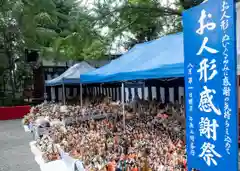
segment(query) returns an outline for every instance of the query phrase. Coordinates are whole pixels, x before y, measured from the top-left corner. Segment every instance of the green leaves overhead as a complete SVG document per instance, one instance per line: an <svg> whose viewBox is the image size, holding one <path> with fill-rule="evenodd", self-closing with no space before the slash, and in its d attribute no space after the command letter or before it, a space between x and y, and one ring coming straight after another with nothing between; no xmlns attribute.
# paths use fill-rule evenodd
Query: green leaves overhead
<svg viewBox="0 0 240 171"><path fill-rule="evenodd" d="M95 29L93 21L93 17L84 9L80 6L78 4L76 0L66 0L68 1L55 0L56 8L54 13L57 17L57 23L54 29L57 34L49 44L49 45L56 54L54 58L58 58L57 55L64 56L65 58L78 60L82 60L89 57L84 51L88 51L88 48L91 47L91 51L99 55L99 48L92 48L92 44L93 44L100 39L104 39L100 35L100 33ZM104 45L102 43L101 52L105 49ZM57 46L59 48L56 48L56 44Z"/></svg>
<svg viewBox="0 0 240 171"><path fill-rule="evenodd" d="M155 39L162 35L171 33L181 31L181 16L182 10L198 4L203 0L189 1L191 0L169 0L165 1L157 0L98 0L92 1L93 4L89 6L88 1L84 0L0 0L0 45L4 44L3 37L4 30L9 30L9 23L15 22L14 28L12 25L10 31L14 36L16 32L19 40L25 43L20 45L22 49L29 48L39 49L44 54L49 53L54 59L63 58L80 60L88 58L98 58L98 55L107 53L112 44L116 44L116 39L122 39L124 45L131 48L134 44Z"/></svg>
<svg viewBox="0 0 240 171"><path fill-rule="evenodd" d="M159 36L174 32L181 30L181 21L182 5L179 4L178 0L173 1L173 0L164 1L156 0L118 0L118 2L109 0L110 1L99 1L96 5L95 11L98 25L109 28L109 35L113 40L117 37L124 37L124 41L127 47L132 47L134 44L143 42L158 38ZM127 37L125 33L129 33Z"/></svg>
<svg viewBox="0 0 240 171"><path fill-rule="evenodd" d="M200 4L203 0L144 0L122 0L114 1L111 0L107 1L97 1L95 11L98 25L109 28L109 34L113 41L117 37L123 37L125 44L128 48L133 46L134 44L155 39L163 35L178 32L182 30L181 16L183 10Z"/></svg>
<svg viewBox="0 0 240 171"><path fill-rule="evenodd" d="M10 0L1 0L0 13L0 28L8 30L6 24L6 18L12 18L17 23L15 28L19 29L21 35L24 43L21 49L30 48L39 49L44 54L52 54L54 59L61 58L57 55L63 56L63 58L73 58L77 60L87 57L85 51L87 51L90 46L93 53L96 46L91 46L98 41L104 39L96 28L93 22L94 18L89 14L90 12L78 5L80 4L79 0ZM105 49L104 45L102 43L101 52ZM97 50L96 54L99 54L99 46L95 49ZM0 34L0 41L1 41L1 32ZM0 42L2 44L4 44L4 42Z"/></svg>

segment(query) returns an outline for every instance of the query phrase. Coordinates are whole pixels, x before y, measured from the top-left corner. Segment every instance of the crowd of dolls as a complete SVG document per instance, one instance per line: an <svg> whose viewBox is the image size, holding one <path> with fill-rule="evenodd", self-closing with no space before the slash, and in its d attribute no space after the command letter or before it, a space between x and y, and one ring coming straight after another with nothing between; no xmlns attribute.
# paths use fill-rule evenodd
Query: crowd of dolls
<svg viewBox="0 0 240 171"><path fill-rule="evenodd" d="M45 163L52 161L61 159L60 153L58 147L52 140L48 135L44 135L43 137L37 139L35 146L36 144L36 146L42 154L42 158Z"/></svg>
<svg viewBox="0 0 240 171"><path fill-rule="evenodd" d="M51 122L55 120L63 121L66 124L53 124L47 136L51 139L51 144L58 144L62 150L69 154L73 158L81 160L86 170L103 171L113 171L117 170L126 171L145 171L149 170L156 171L186 171L185 136L184 107L176 102L175 104L165 104L155 101L157 100L148 101L137 98L125 105L125 113L123 118L122 106L119 102L111 103L109 98L103 97L95 98L85 99L82 107L79 105L66 105L45 103L32 108L31 112L23 119L25 123L33 122L39 117L45 117ZM58 158L58 155L55 155L56 151L54 148L41 148L49 155L51 150L53 158ZM95 118L98 115L101 115L105 117ZM38 143L47 139L41 138Z"/></svg>

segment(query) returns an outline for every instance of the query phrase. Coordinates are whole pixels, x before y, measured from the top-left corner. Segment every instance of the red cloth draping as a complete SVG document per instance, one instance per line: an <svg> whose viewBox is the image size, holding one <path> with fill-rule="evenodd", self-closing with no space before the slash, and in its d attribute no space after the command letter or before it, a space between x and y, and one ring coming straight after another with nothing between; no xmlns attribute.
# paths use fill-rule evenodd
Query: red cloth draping
<svg viewBox="0 0 240 171"><path fill-rule="evenodd" d="M23 116L30 112L30 110L31 106L15 106L11 107L0 107L0 120L8 120L19 119L23 118Z"/></svg>

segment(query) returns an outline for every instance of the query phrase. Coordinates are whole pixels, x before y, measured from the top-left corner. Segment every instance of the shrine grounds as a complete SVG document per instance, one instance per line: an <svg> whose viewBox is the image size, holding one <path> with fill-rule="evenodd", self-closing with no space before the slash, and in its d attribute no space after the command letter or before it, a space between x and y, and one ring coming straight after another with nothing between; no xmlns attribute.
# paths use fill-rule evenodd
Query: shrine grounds
<svg viewBox="0 0 240 171"><path fill-rule="evenodd" d="M36 162L35 163L34 157L30 150L29 145L29 143L32 139L31 134L27 133L25 133L23 129L21 124L21 120L11 120L7 121L0 121L0 171L40 171L39 167ZM240 166L240 158L239 160L239 168ZM240 152L239 154L239 159L240 157Z"/></svg>
<svg viewBox="0 0 240 171"><path fill-rule="evenodd" d="M30 150L29 143L32 139L31 134L27 133L25 133L21 124L21 120L11 120L7 121L0 121L0 171L40 171L40 169L36 162L35 163L34 157Z"/></svg>

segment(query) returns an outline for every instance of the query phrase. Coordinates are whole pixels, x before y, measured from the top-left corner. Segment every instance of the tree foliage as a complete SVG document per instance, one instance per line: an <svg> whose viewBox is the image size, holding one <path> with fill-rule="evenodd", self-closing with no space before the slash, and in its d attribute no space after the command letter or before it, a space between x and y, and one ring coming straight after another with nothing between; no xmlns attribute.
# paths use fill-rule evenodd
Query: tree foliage
<svg viewBox="0 0 240 171"><path fill-rule="evenodd" d="M11 84L12 93L14 98L18 83L18 81L23 80L22 76L26 77L26 73L27 67L24 62L24 49L34 49L40 51L42 57L48 57L59 60L59 59L63 58L64 60L69 59L82 60L95 57L96 55L100 56L105 53L107 42L100 34L98 30L95 27L92 16L90 15L88 11L79 6L79 1L75 0L0 0L0 48L7 60L7 64L6 71L3 73Z"/></svg>
<svg viewBox="0 0 240 171"><path fill-rule="evenodd" d="M130 48L137 43L141 43L147 41L155 39L163 35L174 33L182 31L182 12L185 10L201 4L205 0L107 0L109 1L104 0L102 1L98 1L94 4L96 5L95 12L97 16L96 19L99 26L103 27L107 26L110 30L110 38L111 36L113 41L117 37L124 37L127 48ZM239 2L240 0L235 1Z"/></svg>
<svg viewBox="0 0 240 171"><path fill-rule="evenodd" d="M160 36L166 34L178 32L182 30L181 17L183 10L190 8L201 3L204 0L170 0L166 1L158 0L121 0L115 1L108 0L110 1L100 1L96 3L96 7L95 11L97 15L97 21L99 25L103 27L106 26L110 28L112 37L120 36L124 36L126 37L125 33L129 33L125 39L129 40L126 45L127 47L131 47L135 44L155 39Z"/></svg>
<svg viewBox="0 0 240 171"><path fill-rule="evenodd" d="M55 0L56 8L56 19L55 25L48 25L47 29L53 29L57 36L53 36L52 41L48 42L48 46L44 47L43 51L46 56L53 56L56 58L72 59L77 60L82 60L97 57L95 56L90 56L95 53L101 55L105 53L106 41L94 27L93 18L88 14L89 12L84 9L80 6L79 6L77 2L73 0L63 1L65 0L59 1ZM90 50L93 54L85 53L85 52ZM95 46L97 44L100 46Z"/></svg>
<svg viewBox="0 0 240 171"><path fill-rule="evenodd" d="M77 60L82 60L89 57L90 54L84 52L90 50L99 54L104 53L106 42L104 39L95 28L92 16L89 15L89 11L82 8L77 0L7 0L1 0L1 6L0 8L2 16L0 16L0 21L2 18L1 26L7 28L6 23L6 18L13 20L16 24L15 29L18 29L22 38L16 38L23 41L22 49L26 48L39 50L43 52L43 56L47 56L59 59L60 58L73 58ZM9 44L2 40L0 43L5 44ZM15 33L17 30L11 30L11 33Z"/></svg>

